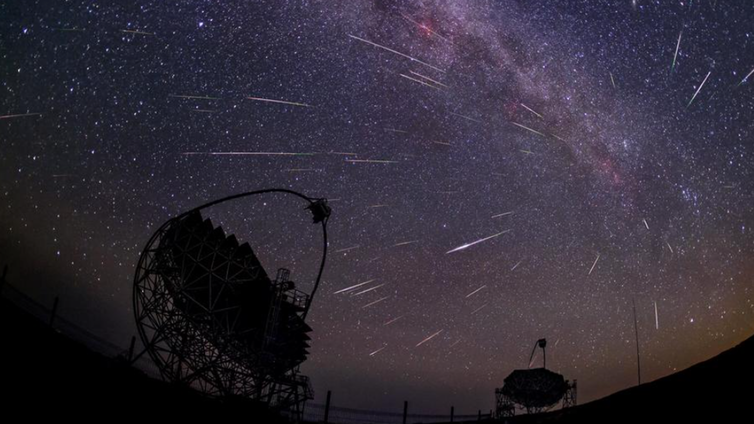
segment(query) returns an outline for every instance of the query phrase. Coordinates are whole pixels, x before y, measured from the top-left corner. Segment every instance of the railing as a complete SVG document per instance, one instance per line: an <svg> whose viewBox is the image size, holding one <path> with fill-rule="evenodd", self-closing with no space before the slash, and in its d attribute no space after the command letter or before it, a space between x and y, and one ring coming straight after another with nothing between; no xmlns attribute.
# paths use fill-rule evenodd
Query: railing
<svg viewBox="0 0 754 424"><path fill-rule="evenodd" d="M450 414L439 414L435 415L408 413L408 402L404 402L403 413L355 409L331 406L329 401L332 393L328 392L328 403L324 405L315 403L306 402L303 413L303 421L310 423L357 424L397 424L481 422L492 420L491 413L482 414L480 410L476 414L466 415L455 415L453 406L449 410ZM86 346L91 350L110 358L127 358L134 353L129 347L119 346L94 334L66 319L57 315L58 297L53 299L51 308L33 299L6 281L4 272L0 281L0 296L41 321L48 324L56 331ZM159 370L147 355L142 355L132 364L137 368L153 378L161 379Z"/></svg>

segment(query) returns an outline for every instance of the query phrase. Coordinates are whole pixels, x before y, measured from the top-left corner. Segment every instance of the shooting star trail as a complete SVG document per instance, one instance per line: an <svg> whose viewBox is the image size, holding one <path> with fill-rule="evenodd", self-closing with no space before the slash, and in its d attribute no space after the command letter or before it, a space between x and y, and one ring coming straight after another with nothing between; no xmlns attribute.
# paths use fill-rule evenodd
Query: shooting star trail
<svg viewBox="0 0 754 424"><path fill-rule="evenodd" d="M551 133L550 134L551 136L563 142L567 142L568 141L564 139L555 134Z"/></svg>
<svg viewBox="0 0 754 424"><path fill-rule="evenodd" d="M708 78L711 74L711 70L706 76L696 91L694 95L689 102L687 106L687 108L690 107L694 100L697 96L706 82Z"/></svg>
<svg viewBox="0 0 754 424"><path fill-rule="evenodd" d="M381 349L376 350L369 354L369 356L373 356L385 349L388 346L386 345L380 348Z"/></svg>
<svg viewBox="0 0 754 424"><path fill-rule="evenodd" d="M473 311L472 311L470 315L473 315L487 306L489 304L485 304L481 306Z"/></svg>
<svg viewBox="0 0 754 424"><path fill-rule="evenodd" d="M500 214L494 215L490 218L496 218L504 216L506 216L514 214L514 211L508 211Z"/></svg>
<svg viewBox="0 0 754 424"><path fill-rule="evenodd" d="M523 261L523 259L519 261L511 268L511 270L509 271L514 271Z"/></svg>
<svg viewBox="0 0 754 424"><path fill-rule="evenodd" d="M384 128L385 131L399 133L407 134L410 132L403 130L396 129L390 128Z"/></svg>
<svg viewBox="0 0 754 424"><path fill-rule="evenodd" d="M303 103L272 99L263 98L255 97L246 97L246 99L256 101L262 102L266 102L280 104L296 106L301 107L314 107L311 105Z"/></svg>
<svg viewBox="0 0 754 424"><path fill-rule="evenodd" d="M434 89L440 89L440 87L435 86L429 83L423 81L404 74L399 74L400 76L405 78L409 80L423 85Z"/></svg>
<svg viewBox="0 0 754 424"><path fill-rule="evenodd" d="M388 164L392 164L399 163L399 161L387 160L380 160L360 159L345 159L345 162L354 163L371 163Z"/></svg>
<svg viewBox="0 0 754 424"><path fill-rule="evenodd" d="M171 94L167 97L186 99L190 99L209 100L220 100L220 98L216 97L205 96L191 95L177 95Z"/></svg>
<svg viewBox="0 0 754 424"><path fill-rule="evenodd" d="M357 246L347 247L349 248L344 248L334 251L334 253L339 253L346 252L351 250L356 249L360 247L360 245L355 245ZM333 200L328 200L331 201Z"/></svg>
<svg viewBox="0 0 754 424"><path fill-rule="evenodd" d="M338 294L352 290L370 283L376 280L377 279L371 279L366 281L334 292L333 294Z"/></svg>
<svg viewBox="0 0 754 424"><path fill-rule="evenodd" d="M324 171L324 169L318 168L286 168L282 171L289 172L320 172Z"/></svg>
<svg viewBox="0 0 754 424"><path fill-rule="evenodd" d="M414 71L410 70L409 72L421 78L443 87L448 88L448 86L444 84L429 77Z"/></svg>
<svg viewBox="0 0 754 424"><path fill-rule="evenodd" d="M531 132L541 136L546 138L545 134L542 133L526 126L515 122L511 122L512 124Z"/></svg>
<svg viewBox="0 0 754 424"><path fill-rule="evenodd" d="M613 88L615 89L617 88L616 86L612 72L609 72L610 77Z"/></svg>
<svg viewBox="0 0 754 424"><path fill-rule="evenodd" d="M462 339L458 339L458 340L449 346L449 348L452 348L458 344L462 341Z"/></svg>
<svg viewBox="0 0 754 424"><path fill-rule="evenodd" d="M468 294L465 298L469 298L470 297L487 287L488 286L484 285L482 286Z"/></svg>
<svg viewBox="0 0 754 424"><path fill-rule="evenodd" d="M666 243L672 255L674 253L673 249L670 244L670 243L666 241Z"/></svg>
<svg viewBox="0 0 754 424"><path fill-rule="evenodd" d="M592 275L591 274L597 263L600 257L600 256L599 252L588 274L588 275Z"/></svg>
<svg viewBox="0 0 754 424"><path fill-rule="evenodd" d="M362 306L362 309L372 306L385 300L389 298L389 296L387 296L379 299L366 305Z"/></svg>
<svg viewBox="0 0 754 424"><path fill-rule="evenodd" d="M645 218L643 218L643 222L647 230L649 230L649 227L647 222Z"/></svg>
<svg viewBox="0 0 754 424"><path fill-rule="evenodd" d="M198 109L193 109L190 111L198 113L205 113L209 114L217 112L216 110Z"/></svg>
<svg viewBox="0 0 754 424"><path fill-rule="evenodd" d="M440 72L445 73L445 71L439 68L408 55L382 45L373 42L350 34L348 34L349 37L362 42L398 55L411 60Z"/></svg>
<svg viewBox="0 0 754 424"><path fill-rule="evenodd" d="M446 254L448 254L467 249L468 248L472 246L483 242L499 236L503 234L507 233L511 231L510 229L504 231L482 239L469 243L460 246L450 250L450 251L446 252Z"/></svg>
<svg viewBox="0 0 754 424"><path fill-rule="evenodd" d="M400 316L395 318L394 318L384 323L383 326L387 326L390 325L395 322L403 318L405 316Z"/></svg>
<svg viewBox="0 0 754 424"><path fill-rule="evenodd" d="M398 243L393 245L392 247L397 247L412 244L419 242L419 240L413 240L411 241L407 241Z"/></svg>
<svg viewBox="0 0 754 424"><path fill-rule="evenodd" d="M64 32L85 32L85 29L73 28L56 28L55 30L61 31Z"/></svg>
<svg viewBox="0 0 754 424"><path fill-rule="evenodd" d="M460 114L452 112L449 112L450 114L455 116L460 117L467 120L481 124L483 124L483 122L465 115Z"/></svg>
<svg viewBox="0 0 754 424"><path fill-rule="evenodd" d="M532 151L528 150L519 149L520 152L525 154L528 155L534 155L534 153Z"/></svg>
<svg viewBox="0 0 754 424"><path fill-rule="evenodd" d="M524 104L522 103L520 103L525 109L534 114L541 119L544 119L542 115L538 113Z"/></svg>
<svg viewBox="0 0 754 424"><path fill-rule="evenodd" d="M418 347L425 343L429 341L433 338L440 334L445 330L443 329L444 330L440 330L426 338L417 344L415 347Z"/></svg>
<svg viewBox="0 0 754 424"><path fill-rule="evenodd" d="M0 120L17 118L35 116L41 116L41 113L26 113L22 114L13 114L0 116Z"/></svg>
<svg viewBox="0 0 754 424"><path fill-rule="evenodd" d="M742 80L737 86L738 87L745 83L748 79L750 76L754 74L754 69L752 69L752 71L744 78Z"/></svg>
<svg viewBox="0 0 754 424"><path fill-rule="evenodd" d="M656 329L659 330L659 325L658 310L657 303L655 300L654 304L656 323Z"/></svg>
<svg viewBox="0 0 754 424"><path fill-rule="evenodd" d="M445 142L436 141L432 141L432 143L448 146L451 146L451 143Z"/></svg>
<svg viewBox="0 0 754 424"><path fill-rule="evenodd" d="M682 34L682 30L681 30L678 37L677 44L674 55L670 71L671 75L674 70L675 67L678 54L681 41Z"/></svg>
<svg viewBox="0 0 754 424"><path fill-rule="evenodd" d="M367 209L378 208L387 207L390 205L384 204L377 204L373 205L367 206Z"/></svg>
<svg viewBox="0 0 754 424"><path fill-rule="evenodd" d="M52 177L55 178L61 178L74 177L77 175L73 174L53 174Z"/></svg>
<svg viewBox="0 0 754 424"><path fill-rule="evenodd" d="M153 36L156 34L147 32L136 30L122 30L119 32L133 34L138 35Z"/></svg>
<svg viewBox="0 0 754 424"><path fill-rule="evenodd" d="M351 296L356 296L372 291L385 285L385 283L378 285L362 291L356 293L352 293Z"/></svg>
<svg viewBox="0 0 754 424"><path fill-rule="evenodd" d="M313 156L315 153L305 153L283 152L255 152L233 151L227 151L225 152L182 152L182 155L226 155L257 156Z"/></svg>

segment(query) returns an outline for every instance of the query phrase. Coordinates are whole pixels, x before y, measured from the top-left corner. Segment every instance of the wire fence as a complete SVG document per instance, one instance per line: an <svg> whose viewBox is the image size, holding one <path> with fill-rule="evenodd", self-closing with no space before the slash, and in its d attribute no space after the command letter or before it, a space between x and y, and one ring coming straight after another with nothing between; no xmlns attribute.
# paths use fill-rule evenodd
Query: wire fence
<svg viewBox="0 0 754 424"><path fill-rule="evenodd" d="M119 346L94 334L69 320L58 315L56 309L58 298L51 302L52 307L48 307L30 297L17 288L7 282L0 283L0 296L41 321L48 324L57 332L69 338L82 344L91 350L109 358L116 358L120 357L127 360L129 352L129 347ZM155 378L161 378L159 370L148 355L141 355L132 365L149 376Z"/></svg>
<svg viewBox="0 0 754 424"><path fill-rule="evenodd" d="M365 410L330 406L328 411L327 405L307 402L305 406L303 415L304 421L314 423L351 424L419 424L441 423L480 422L491 421L490 413L483 414L479 410L477 414L463 415L456 415L451 413L445 414L421 414L392 412ZM324 419L327 414L327 420Z"/></svg>
<svg viewBox="0 0 754 424"><path fill-rule="evenodd" d="M408 403L404 404L404 413L355 409L306 402L303 413L303 421L310 423L354 424L417 424L473 422L483 422L492 420L491 413L463 415L455 415L450 409L448 414L422 414L408 413ZM50 307L43 305L6 281L4 274L0 282L0 296L37 319L47 324L57 332L108 358L122 358L126 361L132 353L129 347L119 346L92 333L69 320L56 314L59 298L55 298ZM160 379L161 375L158 368L148 355L141 355L132 365L151 377Z"/></svg>

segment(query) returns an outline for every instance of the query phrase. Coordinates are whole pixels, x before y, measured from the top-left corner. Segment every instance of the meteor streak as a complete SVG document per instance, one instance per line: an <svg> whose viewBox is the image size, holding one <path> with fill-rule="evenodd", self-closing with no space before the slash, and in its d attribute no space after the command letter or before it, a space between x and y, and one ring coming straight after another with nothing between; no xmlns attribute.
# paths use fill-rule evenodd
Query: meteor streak
<svg viewBox="0 0 754 424"><path fill-rule="evenodd" d="M189 95L176 95L172 94L168 97L187 99L191 99L210 100L220 100L220 98L216 97L205 96Z"/></svg>
<svg viewBox="0 0 754 424"><path fill-rule="evenodd" d="M415 347L418 347L427 342L438 335L444 331L444 329L439 331L438 331L435 333L426 338L417 344Z"/></svg>
<svg viewBox="0 0 754 424"><path fill-rule="evenodd" d="M542 115L533 110L524 104L522 103L520 103L524 108L535 115L541 119L544 119Z"/></svg>
<svg viewBox="0 0 754 424"><path fill-rule="evenodd" d="M452 112L449 113L452 115L457 116L470 121L482 124L483 122L470 117Z"/></svg>
<svg viewBox="0 0 754 424"><path fill-rule="evenodd" d="M414 71L409 71L410 73L415 75L421 78L429 81L435 84L443 87L448 88L448 86L433 79L427 76L426 76Z"/></svg>
<svg viewBox="0 0 754 424"><path fill-rule="evenodd" d="M672 255L674 252L669 242L666 241L666 243Z"/></svg>
<svg viewBox="0 0 754 424"><path fill-rule="evenodd" d="M507 211L509 212L500 213L502 214L493 215L491 218L495 218L505 216L514 214L514 211Z"/></svg>
<svg viewBox="0 0 754 424"><path fill-rule="evenodd" d="M375 301L363 306L362 309L363 309L381 302L389 298L389 296L378 299L378 300Z"/></svg>
<svg viewBox="0 0 754 424"><path fill-rule="evenodd" d="M542 137L546 137L545 134L523 125L515 122L510 122L513 124L519 127L536 134L542 136Z"/></svg>
<svg viewBox="0 0 754 424"><path fill-rule="evenodd" d="M737 86L737 87L740 86L745 83L752 74L754 74L754 69L752 69L752 71L744 78L743 79Z"/></svg>
<svg viewBox="0 0 754 424"><path fill-rule="evenodd" d="M156 34L152 33L136 30L121 30L122 33L127 33L139 35L152 36Z"/></svg>
<svg viewBox="0 0 754 424"><path fill-rule="evenodd" d="M689 102L687 106L687 109L691 105L696 97L699 93L706 82L711 73L711 70L704 79L696 91L694 95Z"/></svg>
<svg viewBox="0 0 754 424"><path fill-rule="evenodd" d="M384 323L383 326L388 326L404 317L405 316L400 316L395 318L394 318Z"/></svg>
<svg viewBox="0 0 754 424"><path fill-rule="evenodd" d="M360 246L361 245L357 245L355 246L354 246L337 250L333 253L340 253L348 251L359 248Z"/></svg>
<svg viewBox="0 0 754 424"><path fill-rule="evenodd" d="M370 283L376 280L377 279L370 279L370 280L351 286L337 291L332 294L337 294L349 291L357 288Z"/></svg>
<svg viewBox="0 0 754 424"><path fill-rule="evenodd" d="M599 252L588 274L588 275L592 275L591 274L597 263L600 257L600 256Z"/></svg>
<svg viewBox="0 0 754 424"><path fill-rule="evenodd" d="M487 306L489 304L485 304L483 305L471 312L471 316L472 315L476 313Z"/></svg>
<svg viewBox="0 0 754 424"><path fill-rule="evenodd" d="M412 81L434 89L441 89L438 87L418 79L408 76L404 74L399 74L400 76Z"/></svg>
<svg viewBox="0 0 754 424"><path fill-rule="evenodd" d="M445 253L448 254L452 253L466 249L472 246L483 242L499 236L503 234L507 233L511 231L510 229L504 231L488 237L469 243L462 245L447 252Z"/></svg>
<svg viewBox="0 0 754 424"><path fill-rule="evenodd" d="M365 290L361 291L357 293L353 293L350 295L354 296L357 296L374 290L385 285L385 283L378 285Z"/></svg>
<svg viewBox="0 0 754 424"><path fill-rule="evenodd" d="M398 243L393 245L392 247L395 247L407 245L415 243L416 243L420 240L415 240L411 241L407 241Z"/></svg>
<svg viewBox="0 0 754 424"><path fill-rule="evenodd" d="M314 106L308 104L288 101L272 99L263 98L255 97L246 97L246 99L256 101L273 103L280 104L296 106L303 107L312 107Z"/></svg>
<svg viewBox="0 0 754 424"><path fill-rule="evenodd" d="M372 352L372 353L369 354L369 356L373 356L375 355L386 348L388 346L386 345L377 350Z"/></svg>
<svg viewBox="0 0 754 424"><path fill-rule="evenodd" d="M311 156L315 153L305 153L283 152L255 152L233 151L229 151L225 152L183 152L182 155L239 155L262 156Z"/></svg>
<svg viewBox="0 0 754 424"><path fill-rule="evenodd" d="M445 73L445 71L441 69L420 60L408 55L387 47L373 42L350 34L348 34L349 37L362 42L398 55L416 62L428 67L436 70L440 72Z"/></svg>
<svg viewBox="0 0 754 424"><path fill-rule="evenodd" d="M488 286L484 285L479 288L473 291L466 296L466 298L468 298L477 293Z"/></svg>
<svg viewBox="0 0 754 424"><path fill-rule="evenodd" d="M12 114L8 115L0 116L0 120L5 119L11 119L23 117L35 116L39 116L42 114L40 113L26 113L22 114Z"/></svg>
<svg viewBox="0 0 754 424"><path fill-rule="evenodd" d="M514 265L511 269L511 271L514 271L523 261L523 259L521 260Z"/></svg>
<svg viewBox="0 0 754 424"><path fill-rule="evenodd" d="M649 230L649 227L647 222L645 218L643 218L643 222L647 230Z"/></svg>
<svg viewBox="0 0 754 424"><path fill-rule="evenodd" d="M682 33L682 29L679 33L677 44L670 71L671 74L673 72L675 67L678 54L681 41Z"/></svg>
<svg viewBox="0 0 754 424"><path fill-rule="evenodd" d="M360 159L362 160L356 159L345 159L345 162L354 163L375 163L388 164L399 163L399 161L387 160L376 160Z"/></svg>
<svg viewBox="0 0 754 424"><path fill-rule="evenodd" d="M616 86L612 72L609 72L610 77L611 81L612 84L614 89L618 88Z"/></svg>
<svg viewBox="0 0 754 424"><path fill-rule="evenodd" d="M657 303L655 300L654 305L655 311L656 325L656 329L659 330L659 325L658 310Z"/></svg>

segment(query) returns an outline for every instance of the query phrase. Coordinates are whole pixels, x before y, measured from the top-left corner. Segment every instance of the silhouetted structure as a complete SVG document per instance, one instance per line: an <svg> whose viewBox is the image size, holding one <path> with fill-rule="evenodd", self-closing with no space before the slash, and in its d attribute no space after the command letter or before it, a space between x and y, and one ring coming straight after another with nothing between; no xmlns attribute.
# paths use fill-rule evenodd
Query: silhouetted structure
<svg viewBox="0 0 754 424"><path fill-rule="evenodd" d="M562 375L546 369L546 339L539 339L535 345L529 360L530 365L537 347L541 348L543 352L543 368L515 370L504 380L504 386L495 390L496 398L496 417L514 417L517 406L526 409L527 413L537 413L547 410L562 400L564 408L576 405L576 381L569 383Z"/></svg>
<svg viewBox="0 0 754 424"><path fill-rule="evenodd" d="M299 365L307 358L310 327L304 321L320 279L326 256L326 225L330 212L325 200L309 198L287 190L263 190L229 197L199 207L170 220L157 230L143 251L137 267L134 285L134 309L138 330L145 349L159 368L163 379L194 387L211 396L250 398L272 407L300 414L302 403L313 397L308 378L299 374ZM234 235L226 236L223 230L202 217L200 210L235 198L271 192L282 192L296 195L307 200L315 222L322 224L325 246L319 274L310 295L297 290L288 270L279 269L275 280L271 280L248 243L239 244Z"/></svg>

